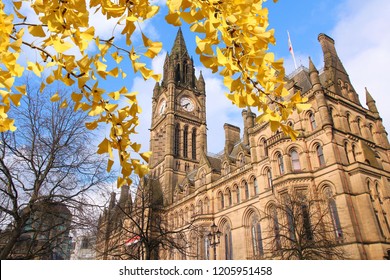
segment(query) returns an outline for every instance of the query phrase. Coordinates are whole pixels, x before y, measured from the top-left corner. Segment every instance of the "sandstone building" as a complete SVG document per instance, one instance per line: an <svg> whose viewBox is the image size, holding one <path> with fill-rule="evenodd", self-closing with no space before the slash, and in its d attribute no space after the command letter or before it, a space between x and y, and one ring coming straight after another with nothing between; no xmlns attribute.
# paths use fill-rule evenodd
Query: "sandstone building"
<svg viewBox="0 0 390 280"><path fill-rule="evenodd" d="M373 98L366 89L366 109L362 104L336 51L334 40L325 34L320 34L318 38L324 54L324 68L319 72L310 59L308 68L302 66L286 78L286 87L291 93L299 89L312 105L311 109L299 114L295 112L288 123L301 133L297 140L293 142L282 133L272 133L268 124L255 124L255 116L249 109L242 112L244 130L229 124L225 124L225 146L222 152L215 155L207 152L207 130L205 82L201 74L196 78L193 61L189 54L181 31L179 30L172 49L165 59L162 82L154 87L152 102L153 106L150 147L153 154L150 164L151 170L149 177L154 183L154 188L160 190L163 196L161 209L167 229L185 232L188 254L172 249L160 248L158 257L164 259L214 259L213 254L218 259L254 259L275 257L266 252L267 240L273 239L277 241L283 230L274 221L285 219L290 224L290 219L275 211L274 204L287 193L301 193L304 197L321 197L329 209L326 219L332 227L327 234L345 253L346 258L359 259L383 259L390 251L390 147L386 132ZM215 254L207 236L213 223L221 233ZM311 230L313 221L303 216L305 228Z"/></svg>

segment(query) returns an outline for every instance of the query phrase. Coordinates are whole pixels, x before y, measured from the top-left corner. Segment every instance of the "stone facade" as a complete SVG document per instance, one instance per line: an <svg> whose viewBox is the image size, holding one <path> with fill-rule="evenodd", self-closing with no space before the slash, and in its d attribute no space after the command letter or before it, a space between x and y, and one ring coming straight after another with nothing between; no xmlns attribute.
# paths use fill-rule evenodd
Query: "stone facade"
<svg viewBox="0 0 390 280"><path fill-rule="evenodd" d="M299 89L312 105L311 109L299 114L295 111L288 123L300 133L296 141L292 141L281 132L272 133L269 124L255 124L255 116L249 109L242 112L244 130L229 124L225 124L225 147L221 153L214 155L207 153L206 100L205 83L202 75L195 77L193 62L187 51L183 35L179 29L171 53L167 55L164 65L163 81L155 86L153 93L153 109L150 146L153 156L150 163L151 171L148 176L155 181L163 194L163 214L166 220L167 227L178 232L183 229L191 246L187 255L170 250L161 249L159 259L213 259L212 248L206 238L211 226L214 222L221 233L221 238L216 250L216 259L250 259L267 258L272 255L263 252L270 220L264 218L273 208L272 204L287 192L304 192L313 197L323 197L331 208L328 218L332 225L332 237L346 252L346 258L357 259L383 259L390 249L390 147L386 132L372 96L366 89L367 108L363 107L337 54L333 39L322 33L318 38L324 54L324 68L320 73L309 59L309 68L301 67L286 78L286 87L292 94ZM188 224L199 229L196 234L188 229Z"/></svg>

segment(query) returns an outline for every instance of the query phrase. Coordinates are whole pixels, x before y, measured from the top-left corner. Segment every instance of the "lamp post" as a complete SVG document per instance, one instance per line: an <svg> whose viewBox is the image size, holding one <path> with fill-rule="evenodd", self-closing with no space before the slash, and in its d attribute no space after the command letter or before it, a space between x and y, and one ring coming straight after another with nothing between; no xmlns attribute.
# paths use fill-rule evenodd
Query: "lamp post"
<svg viewBox="0 0 390 280"><path fill-rule="evenodd" d="M210 246L214 248L214 260L216 260L216 248L217 246L220 242L220 238L222 234L218 229L214 222L213 223L210 228L211 228L210 232L207 236L209 241Z"/></svg>

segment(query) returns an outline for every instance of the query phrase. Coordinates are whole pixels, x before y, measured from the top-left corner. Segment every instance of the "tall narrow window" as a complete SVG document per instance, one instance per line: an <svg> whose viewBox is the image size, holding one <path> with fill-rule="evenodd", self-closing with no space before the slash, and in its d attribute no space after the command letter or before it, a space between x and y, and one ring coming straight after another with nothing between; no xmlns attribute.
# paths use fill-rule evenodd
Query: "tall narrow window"
<svg viewBox="0 0 390 280"><path fill-rule="evenodd" d="M276 250L280 250L281 248L280 226L279 223L276 208L274 207L272 207L270 211L271 213L272 220L273 226L274 236L275 246Z"/></svg>
<svg viewBox="0 0 390 280"><path fill-rule="evenodd" d="M263 152L265 157L269 156L268 155L268 153L267 140L265 139L263 139Z"/></svg>
<svg viewBox="0 0 390 280"><path fill-rule="evenodd" d="M369 124L369 130L372 137L373 134L373 124Z"/></svg>
<svg viewBox="0 0 390 280"><path fill-rule="evenodd" d="M201 214L199 215L203 214L203 203L200 199L198 202L198 214Z"/></svg>
<svg viewBox="0 0 390 280"><path fill-rule="evenodd" d="M203 240L204 244L204 258L205 260L209 260L210 258L210 242L207 236L208 235L206 235Z"/></svg>
<svg viewBox="0 0 390 280"><path fill-rule="evenodd" d="M357 122L359 133L362 137L361 123L361 119L359 118L358 117Z"/></svg>
<svg viewBox="0 0 390 280"><path fill-rule="evenodd" d="M313 131L314 130L317 128L317 125L315 120L315 116L313 112L310 112L309 115L310 124Z"/></svg>
<svg viewBox="0 0 390 280"><path fill-rule="evenodd" d="M298 152L294 149L292 150L291 150L290 154L292 165L293 172L294 171L300 171L301 169L299 158L299 156Z"/></svg>
<svg viewBox="0 0 390 280"><path fill-rule="evenodd" d="M351 119L350 121L350 116L348 113L346 116L347 123L347 127L348 131L352 132L351 131L351 128L350 123Z"/></svg>
<svg viewBox="0 0 390 280"><path fill-rule="evenodd" d="M185 126L183 132L183 157L186 158L188 157L188 126Z"/></svg>
<svg viewBox="0 0 390 280"><path fill-rule="evenodd" d="M205 214L209 214L210 208L210 203L208 198L206 196L204 203L204 212Z"/></svg>
<svg viewBox="0 0 390 280"><path fill-rule="evenodd" d="M231 189L227 189L227 193L228 203L229 206L232 206L233 202L232 201L232 194L230 190Z"/></svg>
<svg viewBox="0 0 390 280"><path fill-rule="evenodd" d="M312 240L313 238L313 234L311 226L310 215L308 206L306 202L302 202L301 208L303 221L304 233L304 237L308 240Z"/></svg>
<svg viewBox="0 0 390 280"><path fill-rule="evenodd" d="M253 255L259 257L260 257L264 254L263 249L262 239L260 222L257 216L258 215L253 215L251 223L251 235L252 243Z"/></svg>
<svg viewBox="0 0 390 280"><path fill-rule="evenodd" d="M225 207L224 200L224 195L221 191L219 194L219 199L220 209L223 209Z"/></svg>
<svg viewBox="0 0 390 280"><path fill-rule="evenodd" d="M237 203L240 203L240 190L239 186L236 186L235 190L236 192L236 199Z"/></svg>
<svg viewBox="0 0 390 280"><path fill-rule="evenodd" d="M282 155L279 152L277 155L277 159L279 170L280 175L283 175L285 171L284 168L284 164Z"/></svg>
<svg viewBox="0 0 390 280"><path fill-rule="evenodd" d="M378 199L381 204L383 203L382 199L382 195L379 188L379 184L377 183L375 184L375 188L377 195Z"/></svg>
<svg viewBox="0 0 390 280"><path fill-rule="evenodd" d="M254 190L254 194L257 195L259 194L259 188L258 183L256 178L254 178L253 181Z"/></svg>
<svg viewBox="0 0 390 280"><path fill-rule="evenodd" d="M272 188L273 187L272 178L272 174L270 169L267 169L266 176L267 174L267 178L268 188Z"/></svg>
<svg viewBox="0 0 390 280"><path fill-rule="evenodd" d="M249 199L249 189L248 184L245 180L244 185L245 195L245 199Z"/></svg>
<svg viewBox="0 0 390 280"><path fill-rule="evenodd" d="M330 188L327 188L325 191L326 196L328 200L328 205L331 218L334 230L335 236L337 238L342 238L343 236L343 234L337 209L336 203L331 190Z"/></svg>
<svg viewBox="0 0 390 280"><path fill-rule="evenodd" d="M177 156L179 155L179 151L180 135L180 127L178 123L175 125L174 142L174 155Z"/></svg>
<svg viewBox="0 0 390 280"><path fill-rule="evenodd" d="M233 259L232 242L232 237L231 230L229 225L227 225L224 231L225 255L225 259L227 260L231 260Z"/></svg>
<svg viewBox="0 0 390 280"><path fill-rule="evenodd" d="M322 147L321 145L317 145L316 150L317 156L319 163L320 167L325 166L325 160Z"/></svg>
<svg viewBox="0 0 390 280"><path fill-rule="evenodd" d="M356 150L355 145L352 145L352 154L354 162L356 161Z"/></svg>
<svg viewBox="0 0 390 280"><path fill-rule="evenodd" d="M348 153L348 143L346 143L348 142L344 143L344 151L346 155L346 157L348 164L350 163Z"/></svg>
<svg viewBox="0 0 390 280"><path fill-rule="evenodd" d="M192 130L192 159L196 160L196 136L197 132L196 134L196 130L194 127Z"/></svg>

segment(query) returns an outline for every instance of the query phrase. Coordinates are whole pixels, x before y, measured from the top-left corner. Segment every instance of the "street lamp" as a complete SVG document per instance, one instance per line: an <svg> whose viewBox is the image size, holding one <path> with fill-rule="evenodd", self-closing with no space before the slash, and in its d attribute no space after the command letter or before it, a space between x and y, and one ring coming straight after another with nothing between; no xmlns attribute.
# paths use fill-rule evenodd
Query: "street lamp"
<svg viewBox="0 0 390 280"><path fill-rule="evenodd" d="M210 246L214 248L214 260L216 260L216 248L217 246L220 242L220 238L222 234L218 229L214 222L213 223L210 228L211 228L210 232L207 236L209 241Z"/></svg>

